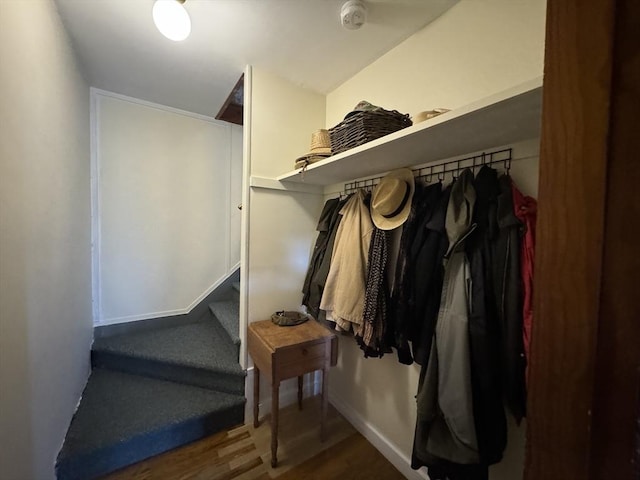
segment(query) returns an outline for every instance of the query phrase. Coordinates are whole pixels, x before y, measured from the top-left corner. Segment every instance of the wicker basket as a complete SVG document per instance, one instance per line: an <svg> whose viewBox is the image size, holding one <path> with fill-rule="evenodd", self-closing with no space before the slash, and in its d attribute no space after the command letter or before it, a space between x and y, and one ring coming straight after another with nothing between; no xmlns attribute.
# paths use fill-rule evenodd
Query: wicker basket
<svg viewBox="0 0 640 480"><path fill-rule="evenodd" d="M363 144L412 125L412 122L407 114L402 114L396 111L390 111L381 109L374 111L364 111L355 113L334 127L329 130L331 142L331 148L334 155Z"/></svg>

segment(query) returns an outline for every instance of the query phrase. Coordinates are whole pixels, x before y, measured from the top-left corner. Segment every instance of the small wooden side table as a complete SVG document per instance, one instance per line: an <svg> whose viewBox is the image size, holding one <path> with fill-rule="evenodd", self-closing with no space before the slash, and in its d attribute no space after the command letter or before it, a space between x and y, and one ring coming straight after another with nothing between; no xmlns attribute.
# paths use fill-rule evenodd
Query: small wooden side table
<svg viewBox="0 0 640 480"><path fill-rule="evenodd" d="M277 466L279 392L280 381L298 376L298 406L302 409L302 386L304 374L318 370L323 370L321 414L321 440L324 441L326 436L326 421L328 394L328 376L329 368L337 363L337 337L328 329L312 319L298 326L279 326L268 320L251 323L248 328L248 350L254 362L254 403L253 407L254 427L258 428L259 402L259 388L260 372L270 372L272 389L271 438L272 468Z"/></svg>

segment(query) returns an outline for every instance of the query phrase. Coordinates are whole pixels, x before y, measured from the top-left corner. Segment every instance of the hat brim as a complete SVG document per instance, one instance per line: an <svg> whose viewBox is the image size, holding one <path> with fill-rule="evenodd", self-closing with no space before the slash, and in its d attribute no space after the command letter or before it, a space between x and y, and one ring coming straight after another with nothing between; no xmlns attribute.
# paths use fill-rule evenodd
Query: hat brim
<svg viewBox="0 0 640 480"><path fill-rule="evenodd" d="M315 158L324 158L328 157L332 155L330 147L326 149L317 149L313 152L309 152L302 156L297 158L296 162L305 160L309 160Z"/></svg>
<svg viewBox="0 0 640 480"><path fill-rule="evenodd" d="M312 164L316 162L324 159L329 157L331 155L306 155L308 156L301 157L295 161L295 168L302 168L306 165Z"/></svg>
<svg viewBox="0 0 640 480"><path fill-rule="evenodd" d="M376 227L382 230L392 230L399 227L407 220L410 213L415 189L415 179L412 171L407 168L394 170L385 175L385 178L396 178L405 181L409 187L409 194L402 210L396 215L392 217L386 217L373 209L371 209L371 214L372 220Z"/></svg>

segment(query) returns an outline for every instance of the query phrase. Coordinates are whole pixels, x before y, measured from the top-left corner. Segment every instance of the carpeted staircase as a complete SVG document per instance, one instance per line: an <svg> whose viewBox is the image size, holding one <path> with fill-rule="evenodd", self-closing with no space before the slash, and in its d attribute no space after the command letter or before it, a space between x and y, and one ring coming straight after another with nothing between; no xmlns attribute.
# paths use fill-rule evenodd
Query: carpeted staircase
<svg viewBox="0 0 640 480"><path fill-rule="evenodd" d="M239 336L238 293L239 285L235 283L213 301L200 317L177 325L97 338L94 343L91 354L93 369L57 460L56 473L58 480L87 480L99 477L115 470L244 422L244 392L245 374L238 362L240 340Z"/></svg>

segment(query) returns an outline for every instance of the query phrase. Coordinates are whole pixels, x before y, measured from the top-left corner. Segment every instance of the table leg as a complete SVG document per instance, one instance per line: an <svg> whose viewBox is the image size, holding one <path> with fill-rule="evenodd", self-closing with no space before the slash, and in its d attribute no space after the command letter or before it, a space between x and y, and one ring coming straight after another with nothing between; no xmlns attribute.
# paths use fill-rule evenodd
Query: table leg
<svg viewBox="0 0 640 480"><path fill-rule="evenodd" d="M254 403L253 404L253 413L254 419L253 423L255 429L259 426L259 401L260 379L260 372L257 366L254 365L253 378L254 383L253 399Z"/></svg>
<svg viewBox="0 0 640 480"><path fill-rule="evenodd" d="M326 436L326 421L328 405L328 373L329 371L326 365L322 371L323 373L322 388L321 401L322 399L321 410L321 441L325 442Z"/></svg>
<svg viewBox="0 0 640 480"><path fill-rule="evenodd" d="M273 468L277 467L278 428L279 406L279 382L275 382L272 386L272 401L271 424L271 452L272 454L271 465Z"/></svg>
<svg viewBox="0 0 640 480"><path fill-rule="evenodd" d="M298 402L299 410L302 410L303 392L303 375L299 375L301 376L298 376Z"/></svg>

